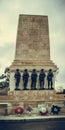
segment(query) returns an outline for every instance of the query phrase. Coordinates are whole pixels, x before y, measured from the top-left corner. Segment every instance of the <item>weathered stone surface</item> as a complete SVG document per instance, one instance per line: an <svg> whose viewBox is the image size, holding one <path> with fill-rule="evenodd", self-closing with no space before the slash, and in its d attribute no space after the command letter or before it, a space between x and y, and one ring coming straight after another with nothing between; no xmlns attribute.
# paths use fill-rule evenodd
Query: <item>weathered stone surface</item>
<svg viewBox="0 0 65 130"><path fill-rule="evenodd" d="M52 115L51 114L53 115L53 113L51 113L51 109L52 105L55 105L56 107L56 105L60 107L61 107L59 115L64 115L65 113L65 104L64 106L65 98L65 94L57 94L55 90L39 90L41 91L37 90L33 91L35 90L27 90L23 91L24 90L20 91L8 91L8 95L6 96L0 96L0 105L1 103L4 104L8 103L12 105L8 107L12 107L12 111L14 107L14 106L19 105L21 106L22 103L25 108L30 105L33 107L34 107L38 108L40 105L44 105L47 106L48 110L48 115Z"/></svg>
<svg viewBox="0 0 65 130"><path fill-rule="evenodd" d="M39 59L44 60L42 59L49 60L50 58L50 54L49 50L50 52L49 47L50 47L49 44L49 38L48 23L48 17L46 16L37 16L33 15L35 16L31 15L20 15L19 20L18 28L17 37L16 46L16 50L15 59L28 60L26 59L31 60L32 58L33 62L35 60L41 60Z"/></svg>
<svg viewBox="0 0 65 130"><path fill-rule="evenodd" d="M15 55L15 59L11 67L12 72L13 71L17 68L20 68L20 70L24 70L24 68L28 68L30 71L34 68L38 69L37 70L38 72L41 68L45 68L43 69L48 70L50 68L54 70L55 71L57 70L57 66L55 65L54 64L50 59L50 50L49 35L48 18L48 16L31 15L20 15L19 18L18 28L17 33L16 46Z"/></svg>
<svg viewBox="0 0 65 130"><path fill-rule="evenodd" d="M34 101L32 102L38 101L51 102L57 102L62 103L60 102L65 100L65 94L56 94L56 91L54 90L34 90L36 91L32 90L28 90L22 91L24 90L20 91L10 91L8 92L8 96L2 96L0 99L1 101L1 99L4 100L5 100L5 97L7 100L7 97L11 99L12 99L20 101L32 101L30 102Z"/></svg>
<svg viewBox="0 0 65 130"><path fill-rule="evenodd" d="M19 68L21 72L22 73L25 68L27 68L30 74L31 72L34 68L37 70L37 71L39 75L39 71L43 68L45 69L46 75L48 71L51 67L52 71L53 69L54 75L57 69L57 66L51 61L50 56L50 50L49 35L48 18L48 16L31 15L20 15L19 18L18 28L17 32L16 47L15 54L15 58L10 68L11 68L10 81L10 89L13 90L15 89L15 86L14 73L17 68ZM23 83L21 80L20 87L21 88L23 89ZM49 86L47 85L47 81L45 78L45 87ZM53 80L53 86L55 86L55 77ZM30 82L31 82L29 78L28 88L30 88ZM37 88L39 88L39 84L37 80Z"/></svg>

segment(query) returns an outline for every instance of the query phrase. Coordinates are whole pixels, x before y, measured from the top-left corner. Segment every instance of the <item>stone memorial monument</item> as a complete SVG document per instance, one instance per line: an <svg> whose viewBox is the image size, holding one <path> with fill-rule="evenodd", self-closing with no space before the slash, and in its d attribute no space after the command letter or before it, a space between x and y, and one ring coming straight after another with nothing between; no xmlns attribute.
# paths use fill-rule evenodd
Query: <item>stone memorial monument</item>
<svg viewBox="0 0 65 130"><path fill-rule="evenodd" d="M48 72L53 72L52 75L53 79L51 83L51 85L53 81L53 85L50 86L55 87L55 74L57 70L57 66L53 63L50 57L50 50L49 33L48 20L48 16L30 15L20 15L19 18L18 26L16 43L15 56L14 60L11 66L10 67L10 91L8 91L6 96L0 96L0 105L1 109L0 112L2 115L4 111L5 115L9 114L13 115L14 114L19 114L17 115L23 114L23 116L21 116L22 121L27 120L27 116L28 118L29 121L29 117L28 116L31 116L30 120L34 114L35 117L34 118L33 116L34 121L40 119L39 116L44 115L42 116L47 115L47 123L49 118L50 119L53 113L54 116L59 114L64 116L65 112L65 93L64 91L60 93L60 91L58 92L54 89L49 88L48 75L49 77ZM37 80L36 89L31 89L31 77L32 71L33 69L35 73L37 70ZM44 89L40 89L41 83L39 82L40 78L40 69L42 73L44 68L45 72L44 85ZM16 76L18 72L18 82L15 82ZM25 79L24 77L24 83L23 80L24 74L27 74L27 78ZM21 113L21 111L23 108L24 113ZM35 118L37 115L39 117L36 120ZM46 118L45 116L45 119L43 118L43 123ZM26 90L26 86L27 84L27 88ZM38 125L37 127L34 128L38 128ZM15 87L15 84L17 86ZM16 88L17 87L19 88L16 89ZM33 122L32 120L31 124ZM40 127L41 129L41 124ZM20 74L19 72L20 70ZM34 77L33 75L32 77ZM25 86L25 90L24 88ZM25 116L26 114L26 118ZM28 120L27 122L29 122ZM44 122L46 123L46 121ZM18 91L19 90L21 91ZM13 116L12 117L13 119ZM41 123L41 120L40 121ZM51 123L52 125L52 122ZM24 124L25 126L25 123Z"/></svg>
<svg viewBox="0 0 65 130"><path fill-rule="evenodd" d="M33 69L36 69L38 74L39 74L40 70L43 69L44 69L46 74L47 74L49 69L52 69L54 74L57 70L57 66L54 64L50 58L50 49L49 34L48 17L48 16L32 15L19 15L19 19L17 33L16 45L15 54L15 58L10 68L11 68L10 77L10 89L11 91L15 89L15 83L14 74L16 69L19 69L21 72L21 78L20 85L20 89L23 89L22 76L22 72L23 74L24 69L28 69L29 75L30 75ZM31 79L29 76L28 89L30 89ZM45 89L47 86L47 78L45 78ZM39 88L39 83L37 78L37 86L35 87ZM53 78L53 87L55 84L55 78Z"/></svg>

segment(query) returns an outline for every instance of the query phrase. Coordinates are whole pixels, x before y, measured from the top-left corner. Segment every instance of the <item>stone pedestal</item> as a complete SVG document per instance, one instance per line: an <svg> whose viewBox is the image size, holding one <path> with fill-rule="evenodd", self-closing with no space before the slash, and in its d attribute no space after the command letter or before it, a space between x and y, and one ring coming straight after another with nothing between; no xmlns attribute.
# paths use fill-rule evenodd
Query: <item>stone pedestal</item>
<svg viewBox="0 0 65 130"><path fill-rule="evenodd" d="M37 71L39 75L39 72L42 68L45 69L46 75L49 69L50 69L54 70L53 71L54 74L57 70L57 66L51 61L50 56L50 51L49 34L48 22L48 18L47 16L31 15L20 15L19 18L18 28L17 32L16 47L15 54L15 58L10 68L11 68L10 79L10 90L14 90L15 86L14 73L17 68L20 69L21 73L21 75L24 69L28 69L28 70L31 75L31 71L35 68ZM20 87L22 89L23 89L22 84L23 86L22 80L21 78ZM45 87L47 87L47 79L45 79ZM28 88L30 88L30 77L29 79ZM39 83L37 80L37 88L39 88ZM54 80L53 83L53 87L55 83L55 79L52 80Z"/></svg>

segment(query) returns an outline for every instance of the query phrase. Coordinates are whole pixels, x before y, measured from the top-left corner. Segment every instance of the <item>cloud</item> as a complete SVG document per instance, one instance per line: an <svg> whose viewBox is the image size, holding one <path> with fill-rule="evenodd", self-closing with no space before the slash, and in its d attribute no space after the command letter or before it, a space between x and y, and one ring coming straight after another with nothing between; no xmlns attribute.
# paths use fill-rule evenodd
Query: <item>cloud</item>
<svg viewBox="0 0 65 130"><path fill-rule="evenodd" d="M13 43L7 44L9 43L5 43L5 45L0 47L0 64L1 62L0 67L0 73L3 73L5 68L11 65L11 64L14 59L14 55L15 45Z"/></svg>
<svg viewBox="0 0 65 130"><path fill-rule="evenodd" d="M5 45L1 47L0 48L0 57L2 57L3 58L6 54L7 59L10 55L10 59L13 52L12 49L13 51L14 47L13 43L7 44L9 43L5 43Z"/></svg>

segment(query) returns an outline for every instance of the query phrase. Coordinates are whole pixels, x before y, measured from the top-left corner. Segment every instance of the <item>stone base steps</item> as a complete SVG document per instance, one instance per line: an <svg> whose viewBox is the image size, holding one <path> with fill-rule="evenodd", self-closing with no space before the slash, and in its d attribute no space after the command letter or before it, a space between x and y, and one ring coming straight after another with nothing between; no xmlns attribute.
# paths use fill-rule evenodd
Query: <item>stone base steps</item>
<svg viewBox="0 0 65 130"><path fill-rule="evenodd" d="M34 60L36 61L28 60L22 60L24 61L20 60L14 60L11 66L11 71L13 71L17 69L18 68L22 71L26 68L30 71L32 71L33 68L36 68L39 72L41 68L44 68L47 72L50 68L54 71L58 70L57 69L57 66L54 64L52 60L49 61L45 60L47 61L38 60L40 61L36 60L38 61Z"/></svg>

